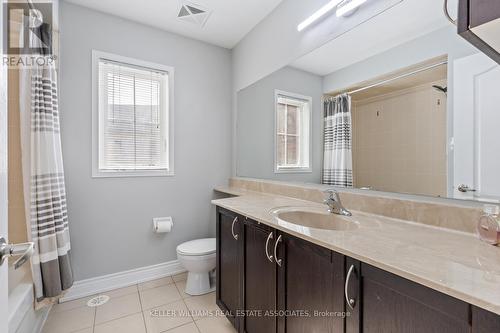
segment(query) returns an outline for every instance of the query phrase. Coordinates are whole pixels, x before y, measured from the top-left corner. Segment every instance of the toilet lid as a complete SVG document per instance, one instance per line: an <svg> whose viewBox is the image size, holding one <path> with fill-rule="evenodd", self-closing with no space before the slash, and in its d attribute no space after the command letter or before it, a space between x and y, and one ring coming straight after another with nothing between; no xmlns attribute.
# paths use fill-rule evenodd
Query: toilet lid
<svg viewBox="0 0 500 333"><path fill-rule="evenodd" d="M177 252L184 255L202 255L211 254L216 251L216 238L206 238L204 239L199 239L191 241L186 242L181 244L177 247Z"/></svg>

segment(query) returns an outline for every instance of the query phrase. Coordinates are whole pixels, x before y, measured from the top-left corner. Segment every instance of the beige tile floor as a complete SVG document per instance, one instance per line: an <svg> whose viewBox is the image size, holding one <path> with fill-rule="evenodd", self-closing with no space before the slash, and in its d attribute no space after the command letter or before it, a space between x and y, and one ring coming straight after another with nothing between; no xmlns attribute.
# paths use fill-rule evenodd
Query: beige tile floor
<svg viewBox="0 0 500 333"><path fill-rule="evenodd" d="M102 294L110 296L110 300L102 306L91 308L85 304L93 296L55 305L51 311L43 329L42 333L158 333L162 332L175 333L232 333L236 332L226 318L222 317L215 303L215 293L198 296L191 296L184 293L186 273L160 279L110 291Z"/></svg>

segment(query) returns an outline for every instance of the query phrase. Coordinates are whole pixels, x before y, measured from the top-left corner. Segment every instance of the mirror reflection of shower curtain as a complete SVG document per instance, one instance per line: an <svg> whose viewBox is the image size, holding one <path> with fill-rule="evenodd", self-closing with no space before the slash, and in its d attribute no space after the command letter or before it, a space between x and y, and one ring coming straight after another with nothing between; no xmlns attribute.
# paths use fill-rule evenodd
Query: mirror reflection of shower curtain
<svg viewBox="0 0 500 333"><path fill-rule="evenodd" d="M353 187L352 152L352 128L351 97L347 94L343 94L338 96L328 98L324 100L324 154L322 183L340 187Z"/></svg>

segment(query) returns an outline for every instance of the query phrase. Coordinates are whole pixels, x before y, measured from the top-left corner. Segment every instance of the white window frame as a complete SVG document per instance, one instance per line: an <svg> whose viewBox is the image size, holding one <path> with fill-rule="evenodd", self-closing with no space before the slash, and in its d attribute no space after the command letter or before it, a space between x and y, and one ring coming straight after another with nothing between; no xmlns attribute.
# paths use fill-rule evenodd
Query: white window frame
<svg viewBox="0 0 500 333"><path fill-rule="evenodd" d="M280 90L275 90L275 97L274 102L275 106L274 137L274 173L278 174L285 173L312 173L312 103L312 97ZM278 140L277 141L278 133L278 102L279 98L288 98L294 100L300 100L308 105L308 123L309 121L308 132L309 132L307 137L308 143L308 148L307 155L305 158L308 162L308 167L298 167L278 166L278 146L277 148ZM300 138L303 134L299 133Z"/></svg>
<svg viewBox="0 0 500 333"><path fill-rule="evenodd" d="M139 177L162 176L174 176L174 78L174 68L169 66L145 61L100 51L92 50L92 177L96 178L107 177ZM166 152L168 163L168 169L139 170L105 170L99 169L99 151L100 141L99 121L100 117L99 112L99 61L103 59L144 69L165 72L168 74L168 93L167 124L168 132L165 136L166 140Z"/></svg>

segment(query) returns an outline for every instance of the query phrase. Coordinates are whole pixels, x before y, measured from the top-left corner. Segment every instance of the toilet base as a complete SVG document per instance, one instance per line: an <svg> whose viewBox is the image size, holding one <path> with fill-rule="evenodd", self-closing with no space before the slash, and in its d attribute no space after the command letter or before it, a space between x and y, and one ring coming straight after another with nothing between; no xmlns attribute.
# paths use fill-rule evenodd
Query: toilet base
<svg viewBox="0 0 500 333"><path fill-rule="evenodd" d="M185 293L193 296L197 296L209 293L215 290L215 285L211 286L210 281L209 272L201 273L197 273L189 272L187 278L185 290Z"/></svg>

